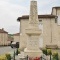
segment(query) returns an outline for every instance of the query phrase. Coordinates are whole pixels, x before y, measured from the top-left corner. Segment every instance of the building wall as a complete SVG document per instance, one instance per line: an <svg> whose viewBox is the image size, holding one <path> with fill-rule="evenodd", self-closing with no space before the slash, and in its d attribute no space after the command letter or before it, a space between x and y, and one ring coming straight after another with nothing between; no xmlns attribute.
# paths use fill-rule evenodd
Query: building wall
<svg viewBox="0 0 60 60"><path fill-rule="evenodd" d="M43 29L44 28L43 32L44 30L43 35L43 39L44 37L43 41L44 39L44 46L47 45L58 45L59 46L60 45L59 42L60 42L59 39L59 33L58 28L59 30L58 25L59 24L55 23L55 19L51 18L53 19L48 19L45 21L44 19L43 23L44 21L43 25L44 23L43 27L44 25ZM48 23L47 24L47 22L48 22Z"/></svg>
<svg viewBox="0 0 60 60"><path fill-rule="evenodd" d="M57 15L56 9L54 7L52 10L52 15Z"/></svg>
<svg viewBox="0 0 60 60"><path fill-rule="evenodd" d="M43 27L39 29L44 29L42 30L43 31L40 37L40 45L42 45L42 47L47 45L50 44L51 41L51 19L47 18L46 19L45 18L42 18L38 20L43 20L39 23L43 25ZM25 48L26 46L27 39L28 38L27 35L25 34L25 29L30 25L28 24L28 20L21 20L21 23L20 22L21 30L20 31L21 31L21 35L20 35L20 48ZM41 44L41 42L42 42L43 44ZM43 40L43 41L41 41L41 40ZM41 38L42 37L42 39ZM53 20L53 19L52 19ZM47 23L48 22L48 23ZM47 40L48 40L48 41ZM40 47L41 47L41 46Z"/></svg>
<svg viewBox="0 0 60 60"><path fill-rule="evenodd" d="M60 15L60 9L57 9L57 15Z"/></svg>
<svg viewBox="0 0 60 60"><path fill-rule="evenodd" d="M4 33L0 33L0 45L8 45L8 34Z"/></svg>
<svg viewBox="0 0 60 60"><path fill-rule="evenodd" d="M26 47L27 39L28 38L26 34L25 35L25 30L28 26L29 24L28 25L28 20L21 20L20 23L20 27L21 25L20 30L20 48L23 49Z"/></svg>
<svg viewBox="0 0 60 60"><path fill-rule="evenodd" d="M53 24L53 29L54 27L53 34L54 39L53 37L54 43L56 43L60 48L60 19L59 20L58 18L60 18L60 12L60 8L53 8L52 12L53 10L52 15L56 15L57 17L57 22L56 24Z"/></svg>
<svg viewBox="0 0 60 60"><path fill-rule="evenodd" d="M60 8L53 8L52 11L52 15L58 15L56 16L60 15Z"/></svg>
<svg viewBox="0 0 60 60"><path fill-rule="evenodd" d="M55 21L57 20L54 18L40 18L38 19L43 21L41 21L43 26L42 29L42 33L40 37L40 46L41 44L41 40L44 40L42 42L42 47L45 47L47 45L58 45L60 48L60 39L59 41L60 37L60 25L58 25L58 18L56 23ZM25 34L25 30L29 25L29 20L27 19L21 19L20 22L20 35L21 33L20 38L20 48L23 49L26 47L26 44L28 36ZM58 15L56 16L60 15L60 9L59 9L56 11L55 7L52 12L52 15ZM42 36L42 39L41 38Z"/></svg>
<svg viewBox="0 0 60 60"><path fill-rule="evenodd" d="M49 44L50 44L51 40L51 26L50 21L52 21L48 18L44 19L43 20L43 45L44 47Z"/></svg>
<svg viewBox="0 0 60 60"><path fill-rule="evenodd" d="M14 42L19 42L20 38L20 36L13 36L14 40Z"/></svg>

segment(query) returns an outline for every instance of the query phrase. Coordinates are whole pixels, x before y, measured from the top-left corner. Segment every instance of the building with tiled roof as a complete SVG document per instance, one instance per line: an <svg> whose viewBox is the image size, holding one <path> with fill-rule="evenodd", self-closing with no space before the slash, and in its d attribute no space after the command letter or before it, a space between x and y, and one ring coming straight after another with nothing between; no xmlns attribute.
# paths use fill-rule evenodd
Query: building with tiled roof
<svg viewBox="0 0 60 60"><path fill-rule="evenodd" d="M0 28L0 33L8 33L8 32L4 30L4 28L2 28L1 30Z"/></svg>

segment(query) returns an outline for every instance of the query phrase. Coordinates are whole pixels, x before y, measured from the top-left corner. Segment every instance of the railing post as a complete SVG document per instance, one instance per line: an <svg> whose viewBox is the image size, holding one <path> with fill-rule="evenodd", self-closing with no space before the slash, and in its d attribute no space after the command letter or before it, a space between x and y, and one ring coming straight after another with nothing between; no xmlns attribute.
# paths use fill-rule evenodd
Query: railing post
<svg viewBox="0 0 60 60"><path fill-rule="evenodd" d="M15 49L14 51L13 60L15 60Z"/></svg>
<svg viewBox="0 0 60 60"><path fill-rule="evenodd" d="M51 60L51 53L50 55L50 60Z"/></svg>
<svg viewBox="0 0 60 60"><path fill-rule="evenodd" d="M27 60L28 60L28 54L27 56Z"/></svg>
<svg viewBox="0 0 60 60"><path fill-rule="evenodd" d="M42 60L42 56L39 58Z"/></svg>

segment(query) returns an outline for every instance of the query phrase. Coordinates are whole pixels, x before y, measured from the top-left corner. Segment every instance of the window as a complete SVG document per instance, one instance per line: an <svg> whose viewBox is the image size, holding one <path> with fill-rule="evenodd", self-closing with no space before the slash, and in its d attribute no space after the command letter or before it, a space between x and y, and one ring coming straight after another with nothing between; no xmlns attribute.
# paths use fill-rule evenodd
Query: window
<svg viewBox="0 0 60 60"><path fill-rule="evenodd" d="M60 24L60 15L58 15L58 17L57 22L59 26Z"/></svg>
<svg viewBox="0 0 60 60"><path fill-rule="evenodd" d="M39 25L39 29L41 29L43 34L43 25L41 22Z"/></svg>
<svg viewBox="0 0 60 60"><path fill-rule="evenodd" d="M57 23L57 19L55 19L55 23Z"/></svg>
<svg viewBox="0 0 60 60"><path fill-rule="evenodd" d="M57 17L55 17L55 23L57 23Z"/></svg>
<svg viewBox="0 0 60 60"><path fill-rule="evenodd" d="M39 20L39 22L42 22L42 20Z"/></svg>
<svg viewBox="0 0 60 60"><path fill-rule="evenodd" d="M40 24L38 25L42 25L42 20L39 20L39 22Z"/></svg>

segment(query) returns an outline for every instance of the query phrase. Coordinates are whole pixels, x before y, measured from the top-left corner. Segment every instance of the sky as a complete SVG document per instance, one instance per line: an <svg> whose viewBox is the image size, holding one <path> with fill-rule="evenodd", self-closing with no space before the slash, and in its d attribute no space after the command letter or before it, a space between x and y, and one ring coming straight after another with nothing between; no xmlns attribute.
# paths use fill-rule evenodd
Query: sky
<svg viewBox="0 0 60 60"><path fill-rule="evenodd" d="M30 1L32 0L0 0L0 29L4 28L8 33L9 31L9 35L10 34L18 33L20 30L20 24L17 20L17 18L22 16L23 15L29 15L30 9ZM37 3L38 7L38 14L51 14L52 9L52 7L59 6L60 6L60 0L37 0L38 5Z"/></svg>

